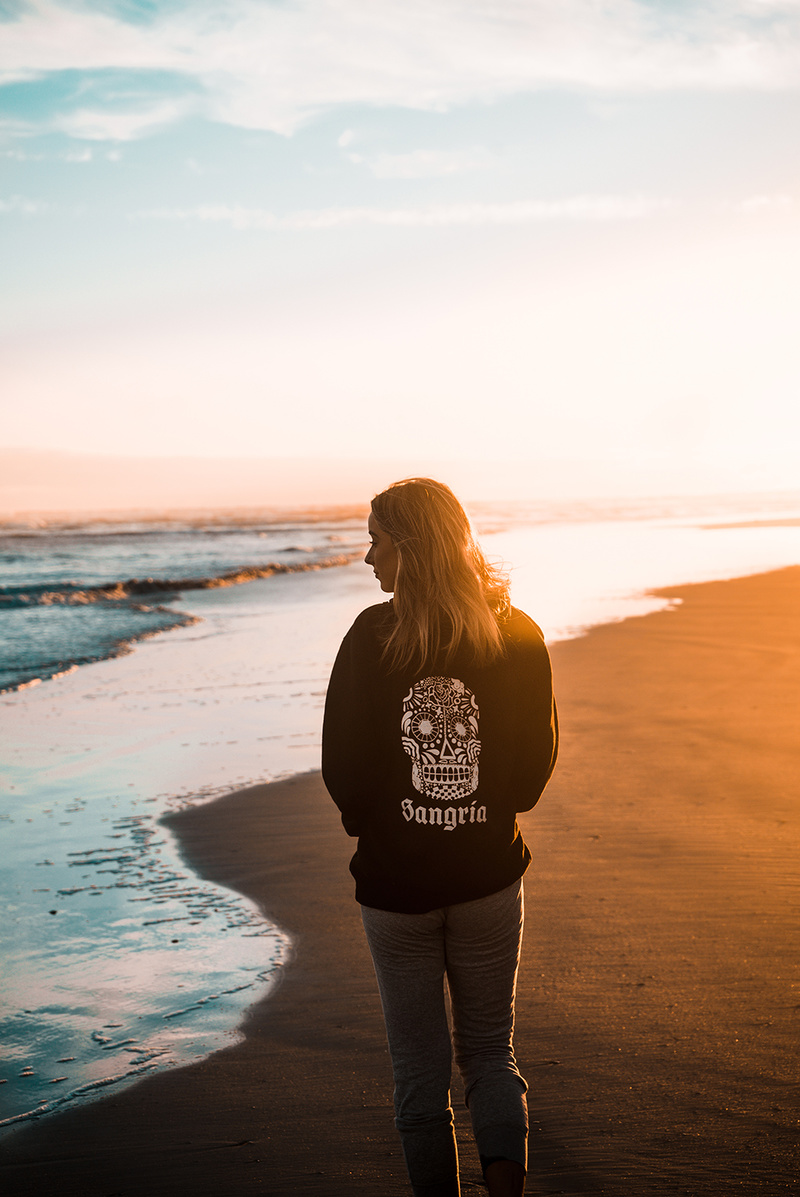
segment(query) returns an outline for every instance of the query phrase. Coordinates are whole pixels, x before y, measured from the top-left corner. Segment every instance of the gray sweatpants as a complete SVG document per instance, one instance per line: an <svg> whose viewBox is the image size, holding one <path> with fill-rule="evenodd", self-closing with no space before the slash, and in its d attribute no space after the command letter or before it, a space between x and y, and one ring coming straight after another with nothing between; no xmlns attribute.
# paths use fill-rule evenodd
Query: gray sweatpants
<svg viewBox="0 0 800 1197"><path fill-rule="evenodd" d="M396 1123L415 1197L457 1197L460 1193L457 1155L450 1095L452 1047L462 1078L482 1167L499 1158L527 1164L527 1129L526 1084L517 1068L512 1045L515 991L523 922L523 882L519 882L488 897L416 915L395 913L362 906L362 917L378 981L394 1073ZM444 997L445 974L450 992L453 1025L452 1046Z"/></svg>

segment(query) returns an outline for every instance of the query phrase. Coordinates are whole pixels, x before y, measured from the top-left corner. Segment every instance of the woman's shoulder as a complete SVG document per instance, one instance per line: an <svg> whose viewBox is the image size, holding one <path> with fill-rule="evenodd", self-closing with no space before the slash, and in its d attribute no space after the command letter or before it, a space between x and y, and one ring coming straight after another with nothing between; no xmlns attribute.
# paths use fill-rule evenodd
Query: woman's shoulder
<svg viewBox="0 0 800 1197"><path fill-rule="evenodd" d="M548 673L551 669L550 658L543 632L537 623L524 612L514 607L509 607L507 617L500 623L500 628L506 648L505 658L512 669L520 668L542 670Z"/></svg>
<svg viewBox="0 0 800 1197"><path fill-rule="evenodd" d="M361 611L354 621L348 633L349 637L359 642L370 640L380 636L394 619L393 604L389 601L370 606Z"/></svg>
<svg viewBox="0 0 800 1197"><path fill-rule="evenodd" d="M353 628L370 628L382 625L393 620L393 604L390 600L385 602L372 605L361 611L353 623Z"/></svg>
<svg viewBox="0 0 800 1197"><path fill-rule="evenodd" d="M538 645L544 646L544 635L538 624L529 616L521 610L511 606L500 625L503 636L515 643Z"/></svg>

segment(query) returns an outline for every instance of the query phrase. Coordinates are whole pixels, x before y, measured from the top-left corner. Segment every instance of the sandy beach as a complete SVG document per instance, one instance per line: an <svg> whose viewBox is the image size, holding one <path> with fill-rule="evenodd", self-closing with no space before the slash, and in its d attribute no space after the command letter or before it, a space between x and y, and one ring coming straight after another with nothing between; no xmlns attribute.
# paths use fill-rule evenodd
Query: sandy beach
<svg viewBox="0 0 800 1197"><path fill-rule="evenodd" d="M660 591L680 606L602 628L552 648L563 735L560 764L538 807L520 820L535 859L526 879L527 925L518 1004L517 1057L530 1085L531 1143L528 1194L689 1195L795 1193L800 1137L800 927L800 738L797 725L800 666L800 566L769 574ZM249 1012L242 1041L198 1064L152 1077L99 1102L7 1132L0 1146L0 1186L5 1195L112 1197L295 1195L403 1195L409 1191L392 1120L390 1070L377 994L347 865L352 849L317 773L239 792L168 818L194 871L253 898L294 939L293 955L273 993ZM483 1191L478 1164L455 1082L464 1193Z"/></svg>

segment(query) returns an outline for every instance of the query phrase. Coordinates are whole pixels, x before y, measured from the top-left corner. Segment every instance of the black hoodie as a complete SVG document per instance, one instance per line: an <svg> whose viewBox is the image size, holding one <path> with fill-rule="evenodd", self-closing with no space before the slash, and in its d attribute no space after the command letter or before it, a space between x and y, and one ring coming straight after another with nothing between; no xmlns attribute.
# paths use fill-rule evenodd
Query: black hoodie
<svg viewBox="0 0 800 1197"><path fill-rule="evenodd" d="M356 898L361 904L389 911L418 913L491 895L523 875L532 857L516 823L516 813L534 807L554 768L558 744L558 730L549 657L541 631L527 615L513 608L500 625L506 652L487 665L476 665L470 652L459 651L449 661L433 660L421 668L392 671L381 661L382 649L394 618L391 601L363 610L345 637L334 664L325 706L322 757L323 777L349 835L358 837L358 847L349 867L356 880Z"/></svg>

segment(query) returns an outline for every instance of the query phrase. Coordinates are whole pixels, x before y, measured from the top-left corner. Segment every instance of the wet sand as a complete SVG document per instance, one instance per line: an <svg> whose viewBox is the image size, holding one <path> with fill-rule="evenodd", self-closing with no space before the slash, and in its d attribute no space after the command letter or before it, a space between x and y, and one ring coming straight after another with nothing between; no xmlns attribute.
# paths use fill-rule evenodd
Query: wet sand
<svg viewBox="0 0 800 1197"><path fill-rule="evenodd" d="M517 1046L521 1069L528 1078L532 1132L528 1194L658 1195L783 1194L797 1191L800 1096L800 734L800 566L756 577L668 590L680 607L602 628L552 649L564 738L560 766L536 810L521 819L535 858L526 880L528 920L519 992ZM392 1120L390 1071L377 994L346 867L352 848L316 773L240 792L169 819L196 871L253 897L294 939L294 953L277 989L248 1015L245 1040L199 1064L148 1079L103 1101L8 1132L0 1144L0 1187L5 1195L114 1197L294 1195L408 1194ZM466 1114L458 1107L464 1193L483 1191Z"/></svg>

